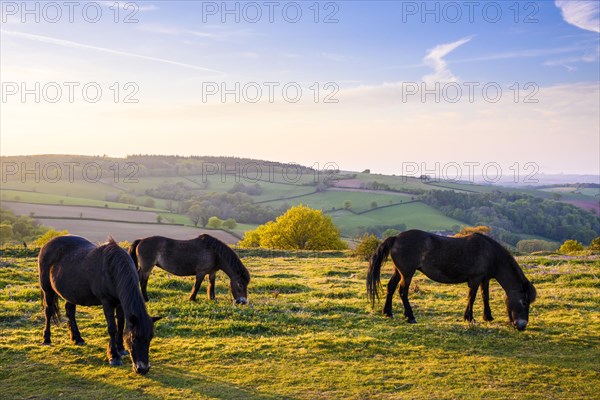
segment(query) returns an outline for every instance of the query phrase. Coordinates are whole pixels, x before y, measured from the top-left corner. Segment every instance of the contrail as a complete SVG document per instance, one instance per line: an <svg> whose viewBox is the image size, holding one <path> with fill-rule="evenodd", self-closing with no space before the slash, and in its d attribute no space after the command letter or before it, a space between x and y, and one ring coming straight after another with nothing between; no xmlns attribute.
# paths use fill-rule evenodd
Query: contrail
<svg viewBox="0 0 600 400"><path fill-rule="evenodd" d="M94 46L76 42L45 36L20 32L0 29L0 33L25 39L35 41L52 44L65 47L90 50L112 54L128 57L136 58L168 64L190 69L226 75L226 73L221 71L194 65L183 63L162 58L143 55L116 50L102 47Z"/></svg>

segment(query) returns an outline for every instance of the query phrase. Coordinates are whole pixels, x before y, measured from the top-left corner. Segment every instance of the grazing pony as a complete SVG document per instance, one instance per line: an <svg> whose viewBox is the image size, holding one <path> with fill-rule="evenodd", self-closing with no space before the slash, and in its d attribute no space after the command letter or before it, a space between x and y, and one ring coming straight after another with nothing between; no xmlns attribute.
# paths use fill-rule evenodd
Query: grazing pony
<svg viewBox="0 0 600 400"><path fill-rule="evenodd" d="M207 234L202 234L192 240L176 240L160 236L154 236L136 240L132 244L129 249L129 253L138 270L143 297L148 302L147 287L148 280L152 270L155 265L176 276L196 276L195 284L189 299L194 301L205 275L209 273L210 281L208 290L210 299L214 299L214 277L217 270L223 270L229 277L232 296L238 304L247 304L247 287L250 281L249 273L235 252L223 242Z"/></svg>
<svg viewBox="0 0 600 400"><path fill-rule="evenodd" d="M469 287L468 304L463 316L466 321L473 322L473 305L480 285L484 304L483 319L487 321L493 320L489 303L489 281L493 278L497 280L506 293L505 301L510 322L517 330L524 330L528 324L529 306L535 301L536 291L532 283L528 281L514 258L505 248L488 236L476 233L466 237L454 238L440 236L418 230L410 230L393 237L387 238L377 249L371 258L367 276L367 293L373 305L379 295L381 266L390 253L395 267L393 275L387 286L387 295L383 312L384 316L393 317L392 300L396 287L400 284L399 292L404 308L404 315L410 324L416 322L408 297L409 287L414 273L418 270L436 282L452 284L466 282Z"/></svg>
<svg viewBox="0 0 600 400"><path fill-rule="evenodd" d="M145 375L150 369L149 356L149 348L153 333L154 322L158 320L149 316L139 288L138 276L131 258L111 237L106 244L98 246L81 237L68 235L54 238L41 248L38 259L39 277L45 314L44 345L51 345L50 321L60 322L60 315L58 307L58 295L66 301L65 308L71 340L78 345L84 344L75 319L76 305L88 306L102 305L107 323L110 337L107 353L111 366L123 365L121 355L126 355L123 342L129 351L134 372ZM125 321L127 325L124 333Z"/></svg>

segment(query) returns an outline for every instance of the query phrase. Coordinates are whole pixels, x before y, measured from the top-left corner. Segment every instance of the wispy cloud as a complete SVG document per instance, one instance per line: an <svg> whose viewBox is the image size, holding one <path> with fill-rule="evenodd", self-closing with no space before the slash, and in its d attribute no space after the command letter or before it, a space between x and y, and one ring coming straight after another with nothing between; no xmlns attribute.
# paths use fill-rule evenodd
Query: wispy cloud
<svg viewBox="0 0 600 400"><path fill-rule="evenodd" d="M1 29L0 32L6 35L33 41L51 44L68 48L89 50L121 56L140 59L157 62L195 70L225 75L225 72L220 71L200 66L180 62L162 58L144 55L101 47L75 42L51 37Z"/></svg>
<svg viewBox="0 0 600 400"><path fill-rule="evenodd" d="M139 11L154 11L160 9L155 5L140 5L137 3L123 2L107 1L103 1L99 3L107 7L115 7L115 5L120 8L126 11L134 12Z"/></svg>
<svg viewBox="0 0 600 400"><path fill-rule="evenodd" d="M598 61L600 58L600 46L597 46L595 51L591 51L579 56L566 57L557 59L549 60L543 63L546 66L560 66L566 68L570 72L577 69L571 64L584 63L590 63Z"/></svg>
<svg viewBox="0 0 600 400"><path fill-rule="evenodd" d="M245 37L255 36L259 35L254 29L232 29L226 26L212 25L208 25L203 28L203 30L192 30L174 26L150 23L139 24L137 28L141 31L157 34L170 35L177 35L197 37L216 40L220 40L237 39Z"/></svg>
<svg viewBox="0 0 600 400"><path fill-rule="evenodd" d="M600 32L600 3L596 0L556 0L555 4L561 11L564 20L568 23L585 30L596 32Z"/></svg>
<svg viewBox="0 0 600 400"><path fill-rule="evenodd" d="M469 42L474 36L469 36L451 43L443 44L437 46L430 50L423 60L424 64L434 69L433 74L425 75L422 79L426 82L454 82L458 80L448 68L447 62L442 58L444 57L457 48L462 45Z"/></svg>

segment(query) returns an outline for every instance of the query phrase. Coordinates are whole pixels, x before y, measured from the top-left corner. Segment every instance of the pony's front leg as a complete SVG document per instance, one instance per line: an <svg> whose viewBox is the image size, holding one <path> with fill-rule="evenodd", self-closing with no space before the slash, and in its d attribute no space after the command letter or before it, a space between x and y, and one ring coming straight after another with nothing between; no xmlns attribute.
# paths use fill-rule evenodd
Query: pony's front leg
<svg viewBox="0 0 600 400"><path fill-rule="evenodd" d="M125 322L123 309L121 305L116 307L116 321L117 325L116 342L116 346L118 351L120 355L125 356L129 353L125 350L123 342L123 334Z"/></svg>
<svg viewBox="0 0 600 400"><path fill-rule="evenodd" d="M215 295L215 286L216 272L211 272L209 275L209 283L207 289L207 295L209 299L210 300L214 300L216 296Z"/></svg>
<svg viewBox="0 0 600 400"><path fill-rule="evenodd" d="M107 355L109 359L109 364L112 366L118 366L123 364L121 357L116 344L117 326L115 319L115 308L113 304L103 303L103 308L105 316L106 321L108 326L108 331L110 338L107 351Z"/></svg>
<svg viewBox="0 0 600 400"><path fill-rule="evenodd" d="M67 322L70 333L71 340L77 345L82 345L86 343L82 338L76 322L76 317L75 319L76 311L76 305L72 303L66 301L65 307L66 315L69 321Z"/></svg>
<svg viewBox="0 0 600 400"><path fill-rule="evenodd" d="M473 313L473 305L475 301L478 288L481 282L480 280L471 280L468 282L469 290L468 299L468 303L463 317L466 321L470 322L474 322Z"/></svg>
<svg viewBox="0 0 600 400"><path fill-rule="evenodd" d="M196 274L196 278L194 286L190 295L189 300L194 301L196 300L196 297L200 287L203 281L204 280L205 274L197 272Z"/></svg>
<svg viewBox="0 0 600 400"><path fill-rule="evenodd" d="M393 296L398 285L400 281L401 277L400 273L395 269L393 275L388 283L387 288L387 292L386 301L382 312L385 317L393 318L392 304Z"/></svg>
<svg viewBox="0 0 600 400"><path fill-rule="evenodd" d="M481 291L484 305L484 309L483 316L484 321L493 321L494 319L492 316L491 309L489 303L489 282L490 280L486 278L482 281L481 286Z"/></svg>

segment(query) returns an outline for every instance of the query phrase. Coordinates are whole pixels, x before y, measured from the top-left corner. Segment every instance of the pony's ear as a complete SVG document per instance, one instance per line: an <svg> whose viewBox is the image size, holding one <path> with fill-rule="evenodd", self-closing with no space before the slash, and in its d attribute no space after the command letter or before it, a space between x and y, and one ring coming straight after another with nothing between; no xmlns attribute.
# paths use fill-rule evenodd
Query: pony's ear
<svg viewBox="0 0 600 400"><path fill-rule="evenodd" d="M130 326L135 326L137 323L137 317L135 315L131 315L129 318L129 323L132 325Z"/></svg>
<svg viewBox="0 0 600 400"><path fill-rule="evenodd" d="M164 317L159 316L157 317L152 317L153 322L156 322L162 319Z"/></svg>

